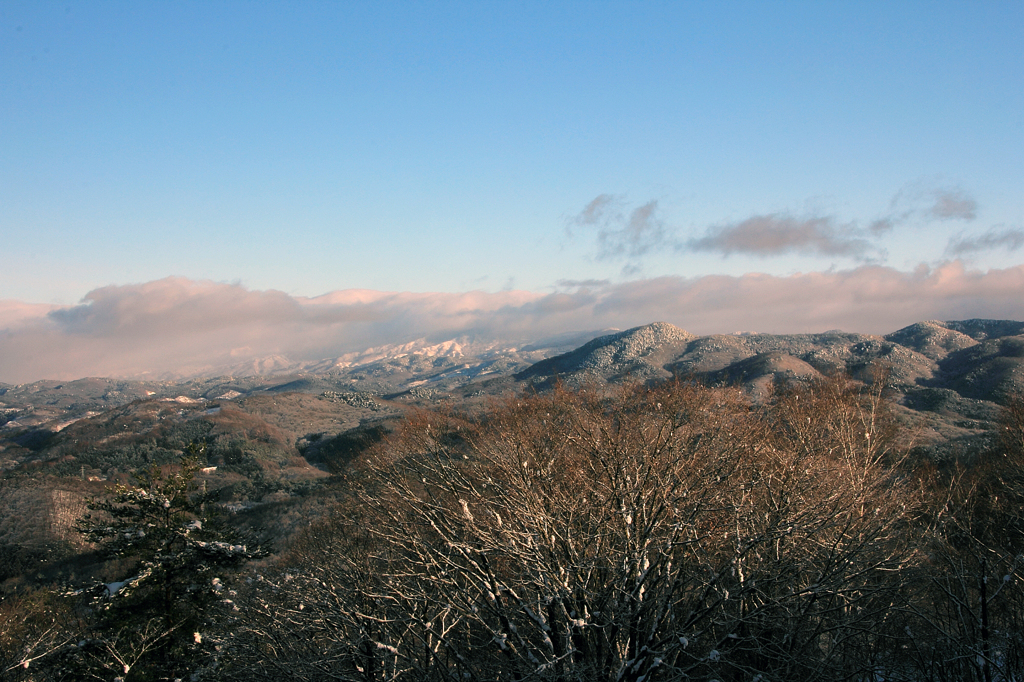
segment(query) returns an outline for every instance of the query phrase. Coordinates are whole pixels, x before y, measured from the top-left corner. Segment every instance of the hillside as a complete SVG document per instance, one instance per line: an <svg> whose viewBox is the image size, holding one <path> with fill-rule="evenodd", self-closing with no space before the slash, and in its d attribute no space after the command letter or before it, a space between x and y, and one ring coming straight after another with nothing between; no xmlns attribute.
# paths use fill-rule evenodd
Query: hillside
<svg viewBox="0 0 1024 682"><path fill-rule="evenodd" d="M961 321L924 321L883 336L864 335L833 331L817 334L778 335L746 334L695 336L666 323L657 323L598 338L571 352L545 360L516 375L517 379L543 388L557 379L574 387L588 383L666 379L672 377L695 378L711 385L742 385L755 399L764 396L770 384L841 372L869 383L878 368L885 368L891 394L904 420L917 429L921 451L941 459L976 449L989 440L999 406L1009 394L1024 392L1024 322L977 319Z"/></svg>
<svg viewBox="0 0 1024 682"><path fill-rule="evenodd" d="M306 589L335 589L337 577L354 566L321 574L320 552L334 560L362 547L368 523L404 523L441 500L461 506L432 520L426 538L452 518L482 528L464 498L472 491L486 498L499 471L524 484L524 495L546 489L529 481L563 477L567 492L554 511L579 505L607 521L603 482L580 498L577 476L604 471L603 466L578 466L596 453L583 442L647 453L629 467L644 466L664 453L656 441L664 434L679 431L678 447L706 453L706 477L693 479L693 492L710 489L736 472L746 471L734 491L743 502L754 479L769 487L790 477L763 478L760 467L782 466L770 453L801 453L800 444L815 443L820 476L801 466L807 487L821 486L823 509L831 510L833 489L821 476L845 476L850 464L841 453L877 452L862 473L882 465L887 452L910 453L893 464L916 473L879 479L878 494L887 495L889 484L977 470L982 475L1004 458L998 427L1007 407L1024 409L1013 397L1024 394L1024 323L1009 321L920 322L883 336L831 332L789 335L745 334L697 336L665 322L580 339L571 336L533 345L475 346L457 343L379 349L294 374L138 382L97 378L0 387L0 607L8 609L7 625L22 627L22 600L58 593L58 586L99 580L107 591L135 575L75 532L92 499L111 496L114 483L131 485L140 475L167 476L194 454L192 492L203 497L202 522L185 526L184 534L205 529L248 539L221 547L258 547L271 555L247 576L252 596L287 595L284 605L307 604L287 584L297 561L308 568ZM454 476L427 506L412 502L430 470ZM861 418L878 394L859 389L882 380L889 401L875 401L881 420ZM531 463L506 448L511 433L544 456ZM468 488L465 479L479 463L474 457L492 458L493 471ZM251 602L245 615L228 614L224 623L255 622L262 603ZM503 508L492 520L498 530L517 513ZM348 594L376 575L371 571L337 594ZM665 481L698 474L687 463ZM266 571L279 571L280 585L261 584ZM603 391L615 385L639 384L645 391ZM901 497L890 508L896 516L909 513ZM868 519L858 501L851 519ZM262 644L242 647L249 655L267 649ZM652 479L645 495L666 488ZM672 401L680 401L680 411L661 412ZM9 653L18 638L0 639ZM554 466L549 454L565 458L565 466ZM615 475L614 480L631 487L633 478ZM395 479L390 465L409 468ZM45 604L30 607L48 618Z"/></svg>
<svg viewBox="0 0 1024 682"><path fill-rule="evenodd" d="M771 384L842 372L867 382L878 367L886 368L890 390L905 420L919 429L920 444L938 456L954 455L988 437L999 405L1009 393L1024 391L1024 322L977 319L960 321L922 321L881 337L836 331L795 335L739 334L696 336L664 321L592 338L566 335L534 344L478 344L468 340L378 348L320 363L309 371L283 375L199 377L180 382L132 381L92 378L68 382L43 381L19 386L0 385L0 465L5 470L65 456L72 441L80 452L96 439L81 435L125 405L140 413L159 403L163 430L170 421L210 420L203 412L221 406L227 414L253 414L282 430L288 449L304 443L317 467L326 467L316 456L326 440L358 427L399 417L408 407L450 404L469 410L495 396L528 389L541 391L559 381L571 386L629 381L657 381L673 377L694 378L711 385L742 385L756 400L766 395ZM140 438L143 419L121 425Z"/></svg>

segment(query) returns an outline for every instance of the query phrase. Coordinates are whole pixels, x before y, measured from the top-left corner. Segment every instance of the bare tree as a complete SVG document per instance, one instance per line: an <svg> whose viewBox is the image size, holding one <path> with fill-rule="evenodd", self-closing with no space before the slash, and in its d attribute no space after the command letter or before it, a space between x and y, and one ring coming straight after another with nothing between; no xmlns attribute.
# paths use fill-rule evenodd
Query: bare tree
<svg viewBox="0 0 1024 682"><path fill-rule="evenodd" d="M265 643L313 627L315 647L330 653L330 670L284 651L264 653L301 679L654 680L690 677L728 679L866 679L898 665L884 636L900 595L900 572L914 555L907 545L908 487L884 460L895 453L882 396L858 392L842 378L781 392L770 404L754 408L735 390L714 390L686 381L655 388L631 386L609 395L589 390L517 398L497 406L476 426L442 415L420 415L379 451L360 488L357 512L334 528L346 539L325 572L310 567L333 553L328 546L306 553L305 569L257 594L267 605L249 635ZM292 608L285 613L271 607L272 595Z"/></svg>
<svg viewBox="0 0 1024 682"><path fill-rule="evenodd" d="M926 480L930 503L923 518L921 537L928 557L921 576L927 587L912 600L917 634L908 649L923 674L945 678L984 681L1019 679L1024 672L1024 575L1024 435L1024 405L1019 396L1009 395L1000 422L1000 437L994 450L977 454L970 467L955 465L947 471L933 471Z"/></svg>

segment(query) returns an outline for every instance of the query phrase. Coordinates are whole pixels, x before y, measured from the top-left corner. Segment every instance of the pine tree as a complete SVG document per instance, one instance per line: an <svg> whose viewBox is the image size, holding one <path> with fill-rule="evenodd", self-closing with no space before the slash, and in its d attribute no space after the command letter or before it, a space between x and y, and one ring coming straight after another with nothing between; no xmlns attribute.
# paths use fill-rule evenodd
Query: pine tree
<svg viewBox="0 0 1024 682"><path fill-rule="evenodd" d="M253 538L244 538L217 518L213 494L201 489L194 476L200 468L201 448L193 446L177 468L168 472L155 466L137 475L135 485L117 485L108 498L90 501L89 511L75 527L89 541L102 545L116 571L111 580L76 593L90 596L91 632L67 663L79 673L108 677L112 671L126 681L194 676L215 659L216 643L209 635L218 607L233 608L226 582L233 571L247 561L267 554Z"/></svg>

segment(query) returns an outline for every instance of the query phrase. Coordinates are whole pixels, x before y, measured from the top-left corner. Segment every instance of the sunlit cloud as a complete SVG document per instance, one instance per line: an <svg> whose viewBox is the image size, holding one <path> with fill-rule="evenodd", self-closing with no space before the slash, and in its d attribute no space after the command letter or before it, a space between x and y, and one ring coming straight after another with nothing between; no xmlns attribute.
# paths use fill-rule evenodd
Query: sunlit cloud
<svg viewBox="0 0 1024 682"><path fill-rule="evenodd" d="M739 222L709 228L703 237L688 240L681 248L692 251L720 253L725 256L740 254L760 256L776 256L790 253L846 257L862 261L874 260L879 254L879 249L861 235L861 231L852 225L840 224L833 218L828 216L799 219L783 214L756 215Z"/></svg>
<svg viewBox="0 0 1024 682"><path fill-rule="evenodd" d="M49 312L60 308L60 306L44 304L34 304L11 300L0 300L0 331L11 328L23 323L29 323L44 317Z"/></svg>
<svg viewBox="0 0 1024 682"><path fill-rule="evenodd" d="M838 328L853 332L886 333L920 320L976 318L1024 319L1024 265L989 271L968 270L959 260L907 272L869 264L848 270L806 273L785 277L753 273L741 276L663 277L572 288L548 294L520 291L448 293L423 293L344 290L309 299L272 291L252 291L240 285L172 278L136 285L105 287L90 293L79 305L56 308L0 301L0 382L24 382L47 378L66 380L85 376L156 377L234 371L260 358L277 357L294 362L310 362L390 344L404 344L420 339L435 342L467 336L482 340L537 341L563 332L626 328L660 320L670 322L699 335L744 330L780 333L812 332Z"/></svg>
<svg viewBox="0 0 1024 682"><path fill-rule="evenodd" d="M749 330L773 333L793 333L838 329L866 333L885 333L924 319L960 319L980 317L1019 319L1024 315L1024 299L1018 295L1024 284L1024 266L984 272L968 270L956 260L934 267L920 266L911 273L876 265L864 265L851 270L807 273L784 277L754 273L737 277L716 275L689 279L668 277L625 283L610 290L595 308L595 315L603 319L628 316L632 321L664 319L699 334Z"/></svg>
<svg viewBox="0 0 1024 682"><path fill-rule="evenodd" d="M624 198L610 194L600 194L566 222L567 233L572 237L589 234L595 238L597 259L625 261L620 274L624 280L642 275L647 256L667 249L682 253L712 253L727 257L735 255L771 258L796 255L847 259L857 263L884 263L889 255L881 242L886 235L909 226L948 221L971 221L977 218L978 203L967 190L954 186L939 186L927 180L908 184L897 192L881 215L871 220L858 219L844 220L828 213L800 216L790 211L756 214L733 222L710 225L700 235L687 236L668 226L658 213L658 202L653 200L630 210ZM985 240L976 244L965 242L962 251L947 251L948 256L988 248ZM1013 237L1004 235L998 246L1011 247Z"/></svg>

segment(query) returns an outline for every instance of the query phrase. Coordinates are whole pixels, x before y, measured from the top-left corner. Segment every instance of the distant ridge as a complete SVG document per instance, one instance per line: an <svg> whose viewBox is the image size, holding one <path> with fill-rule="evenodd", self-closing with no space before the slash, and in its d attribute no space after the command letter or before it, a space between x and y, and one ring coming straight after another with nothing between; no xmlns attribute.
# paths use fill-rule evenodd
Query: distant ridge
<svg viewBox="0 0 1024 682"><path fill-rule="evenodd" d="M882 337L836 331L814 334L773 335L752 333L711 335L698 337L668 323L659 322L596 338L573 351L541 361L515 375L519 381L558 379L574 384L596 381L647 380L679 376L695 376L714 384L739 384L751 389L764 385L766 378L801 378L823 373L845 372L856 378L865 378L872 365L883 364L891 371L890 380L904 391L952 386L972 398L1003 395L1007 392L1024 390L1024 323L1018 321L973 319L962 321L922 321Z"/></svg>
<svg viewBox="0 0 1024 682"><path fill-rule="evenodd" d="M909 326L883 337L888 341L902 345L937 361L951 352L960 350L978 344L977 340L971 336L949 326L957 323L947 323L936 321L924 321Z"/></svg>
<svg viewBox="0 0 1024 682"><path fill-rule="evenodd" d="M599 337L568 353L544 360L515 376L520 380L527 380L533 377L557 374L591 373L602 378L628 376L636 378L648 378L666 373L660 368L667 356L685 347L687 343L698 337L666 322L657 322L623 331Z"/></svg>
<svg viewBox="0 0 1024 682"><path fill-rule="evenodd" d="M949 451L970 446L971 439L992 438L1001 403L1011 394L1024 394L1024 321L971 319L959 321L923 320L882 336L832 331L818 333L782 335L751 333L698 336L664 321L610 333L571 333L529 343L461 338L396 344L303 365L289 365L286 358L275 357L234 366L240 372L233 376L208 374L175 381L87 379L66 382L44 381L17 386L0 384L0 454L7 434L57 432L78 419L129 403L181 396L210 404L259 396L311 395L380 406L387 414L398 414L404 405L430 406L445 403L471 409L471 405L527 389L543 391L559 381L570 387L630 382L654 382L674 377L693 377L711 386L739 386L755 400L770 395L773 385L839 372L870 383L876 366L888 368L887 387L905 417L920 430L921 443L940 444ZM371 410L364 417L376 419L381 415Z"/></svg>

